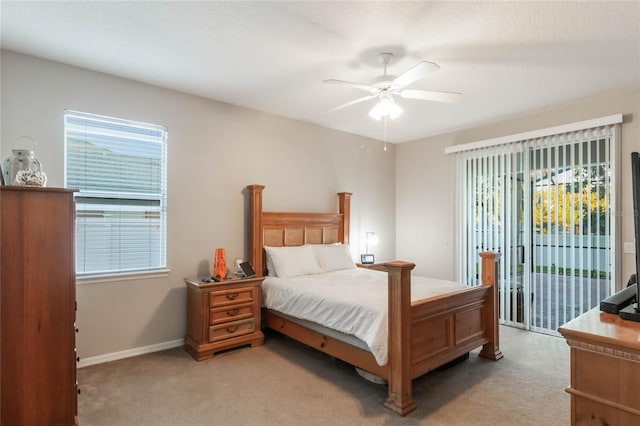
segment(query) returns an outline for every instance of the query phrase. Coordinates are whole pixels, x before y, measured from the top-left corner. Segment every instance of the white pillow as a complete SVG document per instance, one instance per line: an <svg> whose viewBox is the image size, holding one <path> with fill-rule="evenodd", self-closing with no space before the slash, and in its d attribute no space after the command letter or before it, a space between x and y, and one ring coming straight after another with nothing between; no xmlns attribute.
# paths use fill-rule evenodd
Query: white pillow
<svg viewBox="0 0 640 426"><path fill-rule="evenodd" d="M302 246L274 247L265 246L268 260L270 258L275 273L277 277L283 278L320 273L322 270L310 246L304 245Z"/></svg>
<svg viewBox="0 0 640 426"><path fill-rule="evenodd" d="M263 248L265 249L266 257L266 262L267 270L268 274L266 275L273 277L277 277L271 256L270 252L268 251L266 246Z"/></svg>
<svg viewBox="0 0 640 426"><path fill-rule="evenodd" d="M356 266L349 249L349 246L344 244L317 244L315 245L311 245L315 254L317 260L323 272L329 272L339 270L352 269L356 268Z"/></svg>

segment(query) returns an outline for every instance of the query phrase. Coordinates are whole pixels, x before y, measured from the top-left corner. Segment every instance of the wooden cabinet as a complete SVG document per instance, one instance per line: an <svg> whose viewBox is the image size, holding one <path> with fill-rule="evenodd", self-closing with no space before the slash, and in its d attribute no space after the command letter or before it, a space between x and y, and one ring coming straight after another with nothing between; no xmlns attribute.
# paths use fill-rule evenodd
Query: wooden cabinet
<svg viewBox="0 0 640 426"><path fill-rule="evenodd" d="M249 344L255 346L263 344L264 336L260 329L261 292L260 287L264 277L243 279L231 279L220 282L202 282L197 279L186 279L187 293L187 334L185 341L184 349L197 360L212 358L216 352Z"/></svg>
<svg viewBox="0 0 640 426"><path fill-rule="evenodd" d="M623 320L617 315L600 312L597 307L559 328L559 332L565 337L571 349L571 384L567 391L571 396L571 425L582 425L586 424L603 425L631 426L640 424L640 323Z"/></svg>
<svg viewBox="0 0 640 426"><path fill-rule="evenodd" d="M67 425L77 423L77 402L75 326L74 202L72 190L49 188L33 188L2 186L0 190L0 346L0 376L1 380L0 413L1 425Z"/></svg>

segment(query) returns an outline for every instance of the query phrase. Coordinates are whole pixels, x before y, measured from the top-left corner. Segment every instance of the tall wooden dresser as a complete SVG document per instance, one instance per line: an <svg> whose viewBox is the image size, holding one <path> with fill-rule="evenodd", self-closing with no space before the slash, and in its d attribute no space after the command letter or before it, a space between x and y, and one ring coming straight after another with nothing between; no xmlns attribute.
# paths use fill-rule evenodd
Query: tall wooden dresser
<svg viewBox="0 0 640 426"><path fill-rule="evenodd" d="M77 424L77 402L75 324L74 203L72 190L51 188L33 188L0 186L0 370L0 424L5 425L62 425Z"/></svg>

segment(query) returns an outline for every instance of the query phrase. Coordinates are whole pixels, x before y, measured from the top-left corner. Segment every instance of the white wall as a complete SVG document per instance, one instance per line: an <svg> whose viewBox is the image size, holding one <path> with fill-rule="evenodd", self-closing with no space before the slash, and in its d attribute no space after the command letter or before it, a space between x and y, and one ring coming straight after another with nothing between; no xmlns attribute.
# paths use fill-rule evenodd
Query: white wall
<svg viewBox="0 0 640 426"><path fill-rule="evenodd" d="M623 114L621 153L620 209L617 213L622 225L618 251L622 259L622 281L618 286L624 286L629 275L635 271L635 258L633 254L622 254L622 242L634 242L633 212L631 186L630 152L640 150L640 91L636 89L612 93L528 115L513 118L442 135L401 144L396 146L397 257L415 262L417 274L453 279L455 274L454 240L455 230L455 155L444 155L445 147L554 126L619 113Z"/></svg>
<svg viewBox="0 0 640 426"><path fill-rule="evenodd" d="M265 185L264 210L337 211L337 191L352 191L351 245L354 254L364 250L364 231L375 231L380 241L374 252L379 259L391 259L395 254L395 146L384 152L382 142L103 74L2 50L1 56L1 116L0 153L2 159L9 157L14 140L27 134L39 142L36 154L48 176L48 187L62 186L64 182L63 112L68 109L158 124L168 127L168 266L172 273L166 278L77 285L79 333L77 343L79 356L87 358L184 338L186 323L184 277L207 275L215 247L225 247L230 265L235 257L247 257L244 187L253 183Z"/></svg>

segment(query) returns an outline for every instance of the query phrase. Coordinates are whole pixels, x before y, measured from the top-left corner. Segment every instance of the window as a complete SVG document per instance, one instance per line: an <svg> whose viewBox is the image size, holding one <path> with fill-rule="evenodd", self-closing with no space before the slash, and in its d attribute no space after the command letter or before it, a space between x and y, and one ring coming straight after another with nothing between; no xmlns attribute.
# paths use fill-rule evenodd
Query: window
<svg viewBox="0 0 640 426"><path fill-rule="evenodd" d="M167 135L166 129L160 126L72 111L65 111L65 186L80 190L76 195L76 272L78 277L159 271L166 268L166 191Z"/></svg>

